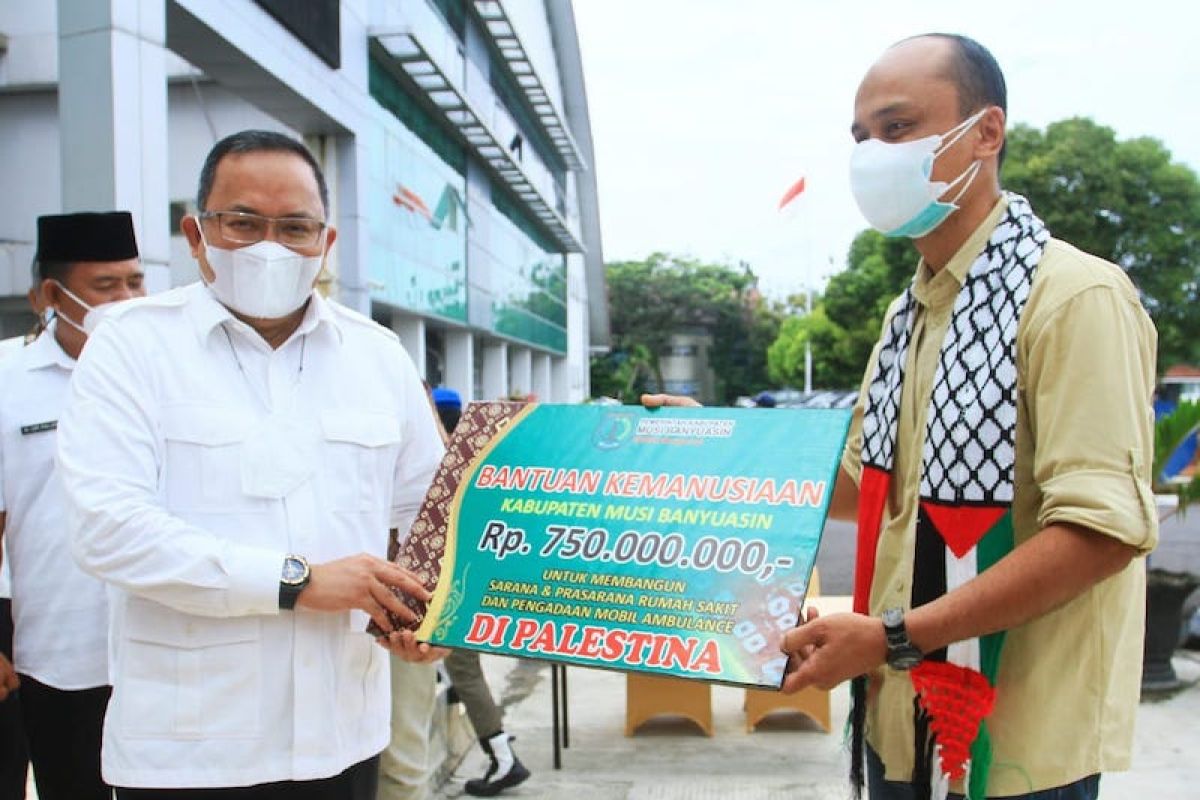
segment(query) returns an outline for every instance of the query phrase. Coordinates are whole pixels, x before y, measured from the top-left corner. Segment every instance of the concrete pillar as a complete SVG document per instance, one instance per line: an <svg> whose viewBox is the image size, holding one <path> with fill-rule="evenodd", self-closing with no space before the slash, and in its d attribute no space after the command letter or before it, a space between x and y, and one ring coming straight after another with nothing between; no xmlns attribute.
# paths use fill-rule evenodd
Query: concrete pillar
<svg viewBox="0 0 1200 800"><path fill-rule="evenodd" d="M149 292L168 289L170 256L165 39L165 0L58 0L58 98L63 212L127 210L132 214Z"/></svg>
<svg viewBox="0 0 1200 800"><path fill-rule="evenodd" d="M391 328L399 337L404 348L412 359L422 379L426 378L426 328L424 319L393 312Z"/></svg>
<svg viewBox="0 0 1200 800"><path fill-rule="evenodd" d="M349 134L338 136L327 152L332 157L326 161L334 166L334 175L330 176L331 200L331 217L338 230L338 236L331 254L331 267L336 275L336 285L331 293L339 302L364 314L371 315L369 259L370 245L367 212L369 205L366 195L370 186L367 173L370 161L364 140ZM420 366L424 369L424 349L422 345ZM410 354L416 361L417 355L410 350Z"/></svg>
<svg viewBox="0 0 1200 800"><path fill-rule="evenodd" d="M552 388L551 392L554 402L564 403L571 402L577 402L583 398L571 397L570 385L569 358L556 356L552 358L550 367Z"/></svg>
<svg viewBox="0 0 1200 800"><path fill-rule="evenodd" d="M444 334L445 350L444 357L445 361L444 378L446 386L458 391L465 403L479 396L479 387L474 386L474 337L471 331L463 329L447 329Z"/></svg>
<svg viewBox="0 0 1200 800"><path fill-rule="evenodd" d="M526 347L510 347L510 358L509 393L514 394L527 395L532 389L532 351Z"/></svg>
<svg viewBox="0 0 1200 800"><path fill-rule="evenodd" d="M508 343L491 341L484 344L482 350L482 373L481 400L490 401L506 398L509 393L509 373Z"/></svg>
<svg viewBox="0 0 1200 800"><path fill-rule="evenodd" d="M551 358L549 354L541 353L534 353L532 363L532 377L531 390L536 396L539 402L561 402L565 399L555 396L552 385L551 364Z"/></svg>

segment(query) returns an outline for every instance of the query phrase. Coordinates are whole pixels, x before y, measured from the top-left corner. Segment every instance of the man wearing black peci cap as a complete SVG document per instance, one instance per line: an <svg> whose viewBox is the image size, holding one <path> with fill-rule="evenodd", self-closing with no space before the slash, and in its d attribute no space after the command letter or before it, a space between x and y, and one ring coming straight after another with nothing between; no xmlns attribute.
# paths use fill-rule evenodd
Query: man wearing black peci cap
<svg viewBox="0 0 1200 800"><path fill-rule="evenodd" d="M42 296L47 306L63 324L57 326L55 337L62 349L73 359L77 359L88 334L99 321L100 313L90 313L102 306L144 295L142 270L130 212L107 212L43 216L38 219L38 250L35 257Z"/></svg>
<svg viewBox="0 0 1200 800"><path fill-rule="evenodd" d="M0 537L4 535L12 580L14 635L13 664L0 657L0 698L19 688L22 715L39 795L42 800L108 798L112 794L100 777L99 760L102 722L109 695L107 663L107 607L103 583L79 570L71 557L69 531L54 458L58 417L66 400L69 379L89 333L107 306L145 294L131 216L126 212L40 216L33 297L38 297L54 315L42 334L0 367Z"/></svg>

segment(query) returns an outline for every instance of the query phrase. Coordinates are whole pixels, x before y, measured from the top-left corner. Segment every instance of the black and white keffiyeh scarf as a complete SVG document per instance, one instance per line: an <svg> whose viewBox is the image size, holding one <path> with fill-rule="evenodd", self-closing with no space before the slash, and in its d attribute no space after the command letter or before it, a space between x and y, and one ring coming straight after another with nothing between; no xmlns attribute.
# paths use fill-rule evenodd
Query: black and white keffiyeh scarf
<svg viewBox="0 0 1200 800"><path fill-rule="evenodd" d="M912 604L914 608L962 585L1006 555L1013 547L1011 516L1017 411L1016 333L1049 234L1024 197L1008 193L1006 211L972 265L957 298L939 354L927 415L921 470ZM948 779L967 779L967 797L984 798L992 750L984 718L991 711L1003 632L956 644L930 655L911 673L917 697L917 768L912 781L944 797ZM869 613L869 597L882 518L892 476L902 388L917 303L910 287L884 333L875 373L869 385L864 419L854 606L857 613ZM862 727L865 711L865 679L858 678L853 687L854 764L851 777L861 786Z"/></svg>

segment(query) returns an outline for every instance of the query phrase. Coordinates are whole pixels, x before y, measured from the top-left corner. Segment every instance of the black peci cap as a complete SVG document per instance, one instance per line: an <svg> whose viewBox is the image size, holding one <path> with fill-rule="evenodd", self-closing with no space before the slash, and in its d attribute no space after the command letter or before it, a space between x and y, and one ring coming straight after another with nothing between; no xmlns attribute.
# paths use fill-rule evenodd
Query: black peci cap
<svg viewBox="0 0 1200 800"><path fill-rule="evenodd" d="M131 214L125 211L99 213L93 212L42 216L38 218L38 245L35 259L40 262L119 261L137 258L139 254Z"/></svg>

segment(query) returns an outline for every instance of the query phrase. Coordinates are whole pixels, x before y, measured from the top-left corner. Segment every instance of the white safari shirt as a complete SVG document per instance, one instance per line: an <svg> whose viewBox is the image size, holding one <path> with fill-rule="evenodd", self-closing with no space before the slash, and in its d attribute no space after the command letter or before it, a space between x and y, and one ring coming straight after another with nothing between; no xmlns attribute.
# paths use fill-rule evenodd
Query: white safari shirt
<svg viewBox="0 0 1200 800"><path fill-rule="evenodd" d="M4 546L12 583L15 669L47 685L64 690L78 690L107 685L106 638L108 615L104 583L80 570L71 557L71 541L61 485L54 463L57 424L66 399L75 361L58 345L52 326L35 340L0 363L0 510L6 514Z"/></svg>
<svg viewBox="0 0 1200 800"><path fill-rule="evenodd" d="M75 555L81 565L113 586L110 666L114 690L105 721L101 767L108 783L126 787L221 787L328 777L381 751L389 740L388 656L365 632L366 614L278 610L278 590L284 556L296 552L316 564L363 552L385 556L390 526L407 531L443 451L433 416L415 368L393 334L358 314L314 294L298 331L276 351L230 314L200 283L122 305L103 320L81 357L59 432L59 465L74 519Z"/></svg>

